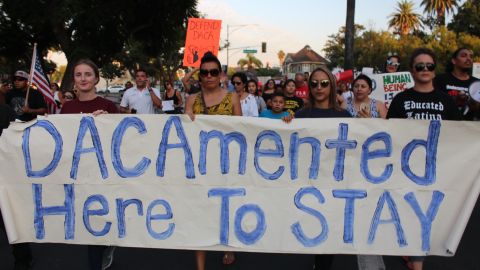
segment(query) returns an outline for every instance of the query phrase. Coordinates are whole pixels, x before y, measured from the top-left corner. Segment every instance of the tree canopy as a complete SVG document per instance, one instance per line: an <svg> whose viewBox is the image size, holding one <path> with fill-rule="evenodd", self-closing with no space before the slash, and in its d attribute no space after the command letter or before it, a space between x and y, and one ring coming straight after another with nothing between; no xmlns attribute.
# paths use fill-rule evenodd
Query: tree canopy
<svg viewBox="0 0 480 270"><path fill-rule="evenodd" d="M438 59L438 71L442 72L452 53L459 47L468 47L475 51L480 51L480 37L464 33L456 33L447 29L446 27L437 27L431 34L399 36L387 31L376 31L372 29L366 30L362 25L357 25L356 28L355 44L356 44L354 53L356 61L356 69L360 70L364 67L372 67L379 71L383 71L387 55L393 53L399 55L401 60L401 70L407 70L408 60L409 56L414 49L420 47L426 47L432 49L435 53ZM343 55L344 49L343 42L344 28L341 28L338 33L330 36L324 48L325 55L331 62L331 68L343 66ZM477 56L477 61L480 60Z"/></svg>
<svg viewBox="0 0 480 270"><path fill-rule="evenodd" d="M480 0L468 0L460 7L459 7L458 11L453 17L451 22L448 26L449 29L458 33L462 32L477 36L480 36Z"/></svg>
<svg viewBox="0 0 480 270"><path fill-rule="evenodd" d="M139 65L166 63L174 65L169 61L180 57L171 57L178 53L183 44L187 19L199 16L196 10L197 0L176 1L172 0L141 0L137 1L123 0L52 0L48 1L28 0L0 0L0 38L2 42L0 46L0 59L14 66L29 63L33 43L38 43L39 49L44 55L48 49L59 50L64 52L68 61L66 72L62 82L62 88L71 88L71 83L69 73L74 62L81 58L90 58L101 67L111 70L110 64L115 60L121 63L120 68L125 67L130 70ZM179 62L174 62L175 67Z"/></svg>

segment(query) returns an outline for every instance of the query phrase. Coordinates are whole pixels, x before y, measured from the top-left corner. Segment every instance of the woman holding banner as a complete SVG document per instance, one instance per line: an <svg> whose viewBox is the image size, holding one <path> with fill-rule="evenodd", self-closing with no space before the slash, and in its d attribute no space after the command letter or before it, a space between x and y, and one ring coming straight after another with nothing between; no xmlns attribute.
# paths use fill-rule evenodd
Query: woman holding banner
<svg viewBox="0 0 480 270"><path fill-rule="evenodd" d="M308 103L305 108L302 109L295 114L295 118L350 118L351 116L348 111L341 108L337 100L336 81L335 76L325 67L319 67L312 72L309 78L308 84L309 90ZM315 255L315 269L330 269L334 256L332 255Z"/></svg>
<svg viewBox="0 0 480 270"><path fill-rule="evenodd" d="M350 114L354 117L363 118L386 118L387 109L384 103L369 97L372 91L372 80L367 76L361 73L353 82L353 99L347 99L347 109Z"/></svg>
<svg viewBox="0 0 480 270"><path fill-rule="evenodd" d="M242 116L242 111L240 103L240 99L238 95L230 92L220 87L221 64L217 57L210 52L208 52L202 57L199 72L201 87L201 91L198 93L190 95L186 102L185 112L193 121L196 114L215 115L225 115ZM196 251L196 261L198 270L205 270L206 255L206 251ZM234 252L225 252L223 259L223 264L231 264L235 261Z"/></svg>
<svg viewBox="0 0 480 270"><path fill-rule="evenodd" d="M118 113L118 110L115 104L111 101L98 96L96 93L96 86L99 81L99 70L95 63L88 59L81 59L73 67L73 79L77 93L77 98L66 102L62 107L61 114L67 114L90 113L95 116L102 114L113 113ZM114 247L109 247L97 245L89 245L88 248L89 270L96 270L107 269L113 261L113 255Z"/></svg>

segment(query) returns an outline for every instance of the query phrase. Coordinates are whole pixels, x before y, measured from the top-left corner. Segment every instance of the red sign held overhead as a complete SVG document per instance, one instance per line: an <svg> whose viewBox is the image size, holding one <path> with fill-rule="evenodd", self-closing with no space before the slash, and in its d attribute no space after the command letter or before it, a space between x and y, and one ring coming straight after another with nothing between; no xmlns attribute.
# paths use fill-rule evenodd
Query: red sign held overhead
<svg viewBox="0 0 480 270"><path fill-rule="evenodd" d="M218 55L220 36L221 24L221 20L214 20L194 18L189 18L187 31L186 40L183 63L184 66L199 67L200 63L200 60L206 52L211 51L214 55Z"/></svg>

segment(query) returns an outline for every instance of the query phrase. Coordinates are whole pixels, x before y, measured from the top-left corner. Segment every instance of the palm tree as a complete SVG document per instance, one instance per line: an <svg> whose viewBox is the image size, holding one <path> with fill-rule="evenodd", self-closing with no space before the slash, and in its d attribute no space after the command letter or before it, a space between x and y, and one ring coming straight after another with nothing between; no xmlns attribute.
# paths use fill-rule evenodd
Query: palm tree
<svg viewBox="0 0 480 270"><path fill-rule="evenodd" d="M257 68L261 68L263 65L261 61L252 54L248 53L246 56L246 58L240 59L237 64L242 68L246 66L247 66L248 69L251 69L255 67Z"/></svg>
<svg viewBox="0 0 480 270"><path fill-rule="evenodd" d="M280 50L277 54L277 56L279 60L280 66L282 66L284 62L286 54L285 53L283 50Z"/></svg>
<svg viewBox="0 0 480 270"><path fill-rule="evenodd" d="M396 29L396 32L400 33L400 35L405 36L409 34L412 30L416 30L420 29L422 25L421 20L421 16L414 12L414 1L403 0L397 3L396 12L392 13L389 17L390 18L389 23L389 27Z"/></svg>
<svg viewBox="0 0 480 270"><path fill-rule="evenodd" d="M355 27L354 23L355 9L355 0L347 0L347 7L346 22L345 29L346 27L345 36L345 59L344 68L345 70L349 69L353 69L354 65L354 45Z"/></svg>
<svg viewBox="0 0 480 270"><path fill-rule="evenodd" d="M458 1L456 0L422 0L421 5L425 7L424 8L425 13L432 15L436 15L437 17L437 25L442 26L446 25L445 24L445 17L446 13L452 12L454 8L458 6Z"/></svg>

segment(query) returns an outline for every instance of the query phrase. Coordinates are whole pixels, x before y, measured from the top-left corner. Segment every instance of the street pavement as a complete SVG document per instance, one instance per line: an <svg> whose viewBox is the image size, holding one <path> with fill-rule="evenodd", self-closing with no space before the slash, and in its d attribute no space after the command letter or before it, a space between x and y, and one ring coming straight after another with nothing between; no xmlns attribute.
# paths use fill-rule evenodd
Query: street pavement
<svg viewBox="0 0 480 270"><path fill-rule="evenodd" d="M195 269L194 251L171 250L128 248L118 247L115 253L115 259L110 270L140 270L159 269L180 270ZM220 269L231 270L243 269L256 270L267 270L271 269L280 270L284 269L311 270L314 260L313 255L245 253L237 252L235 263L228 267L221 264L222 252L207 252L207 270L214 270ZM473 212L456 254L453 258L433 256L427 257L424 269L429 270L480 270L480 250L476 244L480 238L480 204L477 200L477 204ZM33 270L58 270L62 269L75 270L82 270L87 269L87 247L78 245L52 244L31 244L35 261ZM407 269L400 257L390 256L383 256L383 264L371 263L377 258L367 258L370 263L363 265L360 270L383 269L383 265L388 269L399 270ZM8 270L13 269L13 258L3 228L0 232L0 270ZM332 269L359 269L357 256L349 255L336 255Z"/></svg>

